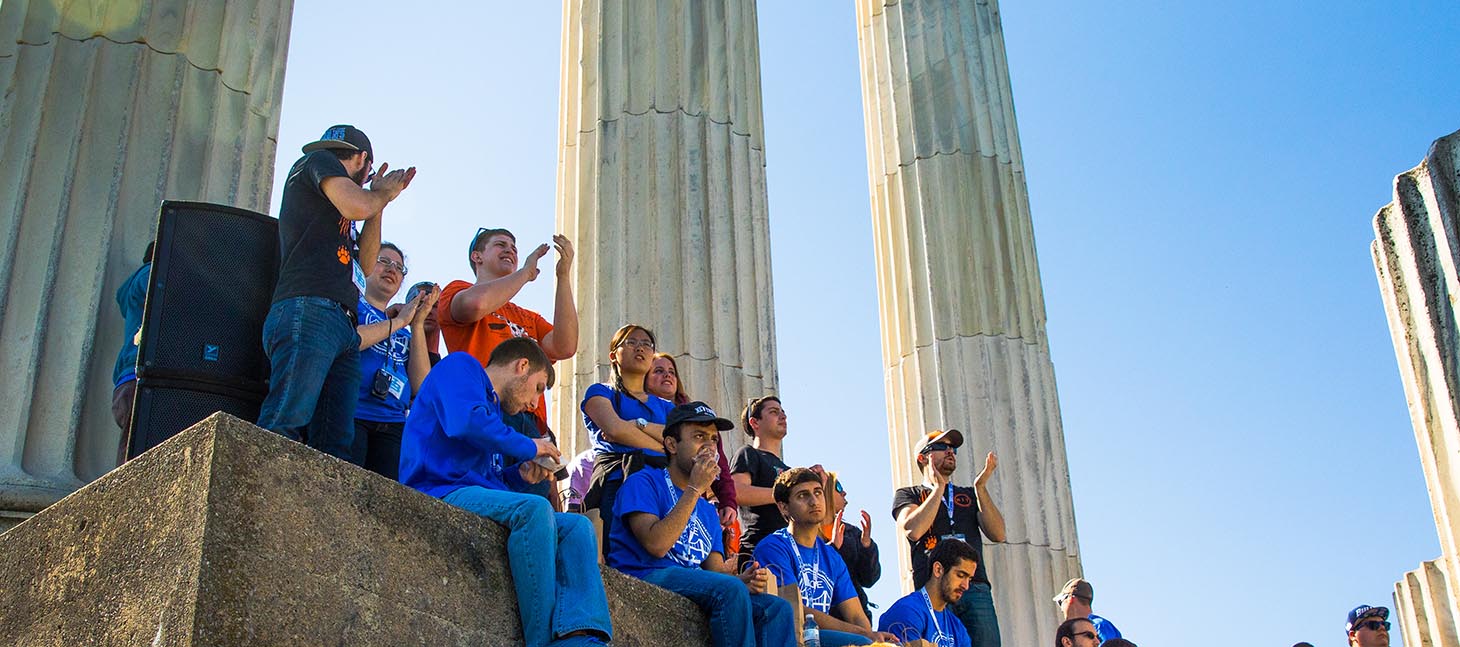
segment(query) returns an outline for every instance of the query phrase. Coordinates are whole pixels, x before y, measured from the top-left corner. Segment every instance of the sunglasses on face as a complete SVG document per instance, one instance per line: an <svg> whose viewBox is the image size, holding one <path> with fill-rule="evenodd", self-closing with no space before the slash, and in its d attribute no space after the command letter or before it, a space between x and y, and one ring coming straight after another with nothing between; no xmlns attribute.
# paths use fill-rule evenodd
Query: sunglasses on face
<svg viewBox="0 0 1460 647"><path fill-rule="evenodd" d="M1381 630L1388 632L1391 627L1391 623L1387 621L1371 620L1369 621L1359 623L1355 626L1354 631L1366 628L1375 631Z"/></svg>
<svg viewBox="0 0 1460 647"><path fill-rule="evenodd" d="M1090 640L1097 640L1098 638L1097 633L1090 631L1083 632L1078 632L1073 634L1073 636L1086 638Z"/></svg>
<svg viewBox="0 0 1460 647"><path fill-rule="evenodd" d="M925 454L934 452L949 451L956 454L957 452L957 448L947 443L937 442L939 443L932 443L925 448L923 452Z"/></svg>

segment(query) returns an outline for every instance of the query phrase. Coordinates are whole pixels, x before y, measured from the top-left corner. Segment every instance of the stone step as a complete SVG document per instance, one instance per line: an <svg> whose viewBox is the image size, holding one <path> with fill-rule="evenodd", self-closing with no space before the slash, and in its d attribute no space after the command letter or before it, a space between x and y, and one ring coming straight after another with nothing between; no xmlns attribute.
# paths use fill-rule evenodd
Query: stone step
<svg viewBox="0 0 1460 647"><path fill-rule="evenodd" d="M507 559L504 527L220 412L68 496L0 536L0 645L190 646L420 645L473 647L523 644ZM705 616L685 598L605 568L604 577L618 645L708 645Z"/></svg>

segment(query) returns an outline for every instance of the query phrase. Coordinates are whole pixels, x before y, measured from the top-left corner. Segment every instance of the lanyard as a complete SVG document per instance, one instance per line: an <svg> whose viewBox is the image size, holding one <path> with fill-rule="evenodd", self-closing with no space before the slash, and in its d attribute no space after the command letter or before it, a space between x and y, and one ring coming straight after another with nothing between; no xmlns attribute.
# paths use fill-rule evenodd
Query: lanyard
<svg viewBox="0 0 1460 647"><path fill-rule="evenodd" d="M797 571L795 576L797 580L798 590L800 590L803 582L810 586L814 586L817 577L820 573L820 552L816 551L816 557L811 566L811 572L808 576L801 554L802 547L798 544L788 528L784 528L775 532L784 536L789 542L792 548L792 554L796 564ZM803 602L807 592L802 591ZM817 550L814 542L812 550Z"/></svg>
<svg viewBox="0 0 1460 647"><path fill-rule="evenodd" d="M949 532L953 532L954 516L954 493L952 483L946 485L945 498L944 503L946 507L949 524Z"/></svg>
<svg viewBox="0 0 1460 647"><path fill-rule="evenodd" d="M698 511L693 508L684 531L666 556L680 566L697 568L709 554L711 542L710 535L699 518ZM671 501L677 501L682 494L674 485L667 469L663 472L667 492Z"/></svg>
<svg viewBox="0 0 1460 647"><path fill-rule="evenodd" d="M938 620L938 613L934 611L931 601L925 586L920 592L925 602L935 630L935 632L929 641L935 645L941 646L952 644L951 634L944 633Z"/></svg>

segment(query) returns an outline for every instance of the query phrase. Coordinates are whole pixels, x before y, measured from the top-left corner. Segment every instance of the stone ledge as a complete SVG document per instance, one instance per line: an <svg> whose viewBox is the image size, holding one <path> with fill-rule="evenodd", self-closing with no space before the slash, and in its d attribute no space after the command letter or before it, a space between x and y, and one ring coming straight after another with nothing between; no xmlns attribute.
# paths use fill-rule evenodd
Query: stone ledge
<svg viewBox="0 0 1460 647"><path fill-rule="evenodd" d="M0 645L352 645L521 645L521 633L505 550L506 531L496 524L224 414L216 414L0 535ZM708 645L704 615L684 598L605 568L604 575L618 645Z"/></svg>

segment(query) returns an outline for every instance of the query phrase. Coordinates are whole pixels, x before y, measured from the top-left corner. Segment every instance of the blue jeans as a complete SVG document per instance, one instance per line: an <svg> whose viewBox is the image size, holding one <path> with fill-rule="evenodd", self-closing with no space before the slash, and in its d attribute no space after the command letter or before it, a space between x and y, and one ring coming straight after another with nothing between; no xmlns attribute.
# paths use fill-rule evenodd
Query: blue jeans
<svg viewBox="0 0 1460 647"><path fill-rule="evenodd" d="M821 647L842 647L868 645L872 644L872 640L863 636L846 632L824 629L818 629Z"/></svg>
<svg viewBox="0 0 1460 647"><path fill-rule="evenodd" d="M792 609L788 602L776 596L765 594L751 594L744 583L736 577L725 574L683 567L669 567L650 570L643 575L641 579L689 598L708 614L711 644L717 647L794 647L797 643Z"/></svg>
<svg viewBox="0 0 1460 647"><path fill-rule="evenodd" d="M958 602L951 605L955 614L963 623L970 637L972 647L1001 647L1001 641L998 623L990 586L981 583L971 585Z"/></svg>
<svg viewBox="0 0 1460 647"><path fill-rule="evenodd" d="M271 367L269 394L262 404L258 425L343 460L351 461L355 410L360 381L358 345L360 341L350 316L343 307L331 299L319 297L294 297L275 302L270 309L263 327L263 345Z"/></svg>
<svg viewBox="0 0 1460 647"><path fill-rule="evenodd" d="M443 501L508 527L507 552L521 619L525 647L576 644L589 640L581 637L561 638L568 633L587 630L600 634L600 639L610 639L612 631L604 588L597 560L596 539L591 523L582 515L554 513L545 499L535 495L470 486L458 489L443 497Z"/></svg>

